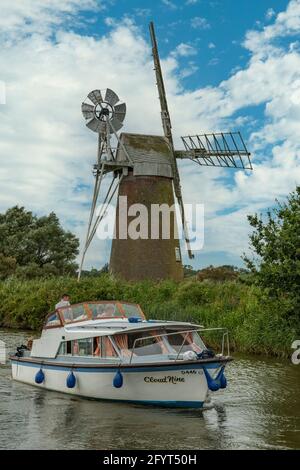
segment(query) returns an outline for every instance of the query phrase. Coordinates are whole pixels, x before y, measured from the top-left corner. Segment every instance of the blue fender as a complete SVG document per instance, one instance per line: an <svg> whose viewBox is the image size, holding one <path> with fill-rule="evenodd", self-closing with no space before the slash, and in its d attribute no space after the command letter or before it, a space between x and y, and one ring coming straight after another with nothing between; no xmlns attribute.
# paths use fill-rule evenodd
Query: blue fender
<svg viewBox="0 0 300 470"><path fill-rule="evenodd" d="M113 386L116 388L121 388L123 384L123 377L120 371L121 370L118 370L115 375L113 381Z"/></svg>
<svg viewBox="0 0 300 470"><path fill-rule="evenodd" d="M70 371L69 375L68 375L66 380L66 384L68 388L74 388L76 384L76 378L73 372L74 371Z"/></svg>
<svg viewBox="0 0 300 470"><path fill-rule="evenodd" d="M224 374L223 374L220 381L220 388L225 389L227 386L227 380Z"/></svg>
<svg viewBox="0 0 300 470"><path fill-rule="evenodd" d="M215 391L219 390L220 386L217 380L213 379L210 375L208 371L205 367L203 367L204 373L206 377L207 383L209 390L214 391Z"/></svg>
<svg viewBox="0 0 300 470"><path fill-rule="evenodd" d="M35 377L35 381L38 385L39 384L43 383L45 379L45 375L41 367L37 373L36 373Z"/></svg>
<svg viewBox="0 0 300 470"><path fill-rule="evenodd" d="M215 381L219 384L220 388L225 389L227 386L227 380L224 374L224 372L225 366L222 366L216 378L215 377Z"/></svg>
<svg viewBox="0 0 300 470"><path fill-rule="evenodd" d="M220 389L225 389L227 386L227 380L224 374L224 372L225 366L222 366L215 379L212 378L206 368L204 366L203 369L207 380L208 386L208 388L212 391L216 391Z"/></svg>

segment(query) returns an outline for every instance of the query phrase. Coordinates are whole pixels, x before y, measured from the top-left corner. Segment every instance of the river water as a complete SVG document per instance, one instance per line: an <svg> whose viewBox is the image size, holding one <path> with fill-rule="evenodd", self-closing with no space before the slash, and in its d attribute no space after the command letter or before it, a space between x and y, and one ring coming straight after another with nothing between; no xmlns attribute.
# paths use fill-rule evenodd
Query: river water
<svg viewBox="0 0 300 470"><path fill-rule="evenodd" d="M205 411L169 409L95 401L44 390L12 381L9 364L0 366L0 449L152 449L293 449L300 449L300 366L292 365L290 361L235 354L235 361L227 366L226 373L228 384L227 389L213 394L213 407ZM12 350L26 340L30 333L0 330L0 338Z"/></svg>

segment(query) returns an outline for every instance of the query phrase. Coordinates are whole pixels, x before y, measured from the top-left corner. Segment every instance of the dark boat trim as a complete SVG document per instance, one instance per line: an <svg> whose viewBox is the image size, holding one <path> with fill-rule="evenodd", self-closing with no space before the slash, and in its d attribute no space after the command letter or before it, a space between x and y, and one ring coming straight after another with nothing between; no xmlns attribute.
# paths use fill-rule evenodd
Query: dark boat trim
<svg viewBox="0 0 300 470"><path fill-rule="evenodd" d="M185 368L187 369L200 368L204 366L209 366L213 364L226 364L234 359L230 356L224 356L205 359L200 359L196 361L186 361L170 362L150 363L128 364L124 363L110 364L95 364L58 362L43 360L44 359L22 357L14 356L10 356L10 360L13 362L22 363L22 365L37 367L48 367L78 370L79 369L88 371L91 369L103 369L108 371L122 369L126 369L133 372L139 370L154 370L158 369L165 370L173 370Z"/></svg>

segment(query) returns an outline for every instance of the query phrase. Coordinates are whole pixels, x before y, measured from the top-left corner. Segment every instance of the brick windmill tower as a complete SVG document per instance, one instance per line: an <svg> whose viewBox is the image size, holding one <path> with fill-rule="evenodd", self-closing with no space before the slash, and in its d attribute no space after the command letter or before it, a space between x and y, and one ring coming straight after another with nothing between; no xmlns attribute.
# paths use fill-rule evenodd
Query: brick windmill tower
<svg viewBox="0 0 300 470"><path fill-rule="evenodd" d="M173 143L172 130L153 22L149 24L157 86L160 100L163 135L149 135L129 133L118 134L126 115L126 106L112 90L95 90L89 93L86 101L82 103L82 111L87 127L98 134L98 153L97 162L94 166L95 182L93 199L85 244L78 277L80 277L86 253L99 225L105 217L107 209L116 194L118 194L116 211L115 232L112 242L109 268L113 275L127 280L158 279L171 278L177 280L183 279L183 270L180 245L178 238L176 212L170 210L169 229L167 237L161 224L153 223L153 207L156 211L163 207L174 207L175 198L178 204L181 225L189 258L193 258L188 232L181 188L177 159L185 159L201 166L252 169L249 153L239 132L215 133L181 137L185 150L176 150ZM112 178L98 214L95 216L96 207L103 179L110 176ZM139 236L130 236L131 225L139 226ZM146 211L143 215L135 209L142 204ZM110 144L112 135L118 144L114 147Z"/></svg>

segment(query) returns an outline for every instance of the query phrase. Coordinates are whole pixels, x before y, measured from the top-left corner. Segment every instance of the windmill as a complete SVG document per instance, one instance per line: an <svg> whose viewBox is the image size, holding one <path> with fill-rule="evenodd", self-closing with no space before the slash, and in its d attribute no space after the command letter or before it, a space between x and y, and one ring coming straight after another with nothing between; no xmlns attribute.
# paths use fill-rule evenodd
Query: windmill
<svg viewBox="0 0 300 470"><path fill-rule="evenodd" d="M167 204L169 207L174 206L175 197L178 203L180 218L189 258L193 258L186 220L177 159L184 159L195 163L200 166L209 166L227 168L252 169L249 153L240 132L226 132L181 136L184 150L176 150L173 143L172 128L153 23L149 25L156 79L161 109L161 117L164 136L158 136L126 133L116 134L121 129L126 113L126 104L120 101L116 93L109 89L105 91L95 90L89 93L86 101L82 103L82 111L87 127L98 134L98 149L97 162L94 166L95 181L93 197L86 239L79 272L80 277L86 253L99 225L104 218L108 207L118 190L118 195L115 226L115 235L112 241L110 261L110 272L116 276L130 280L171 278L179 280L183 277L183 271L180 246L177 236L177 227L176 212L170 218L172 236L164 239L160 228L158 235L154 238L148 233L151 222L151 206ZM127 209L137 204L144 204L148 211L147 230L146 236L137 238L128 237L128 225L134 219ZM112 177L99 212L95 215L96 207L103 179L108 176ZM114 147L110 144L112 135L118 144ZM125 230L120 221L126 219ZM126 197L126 207L122 202Z"/></svg>

